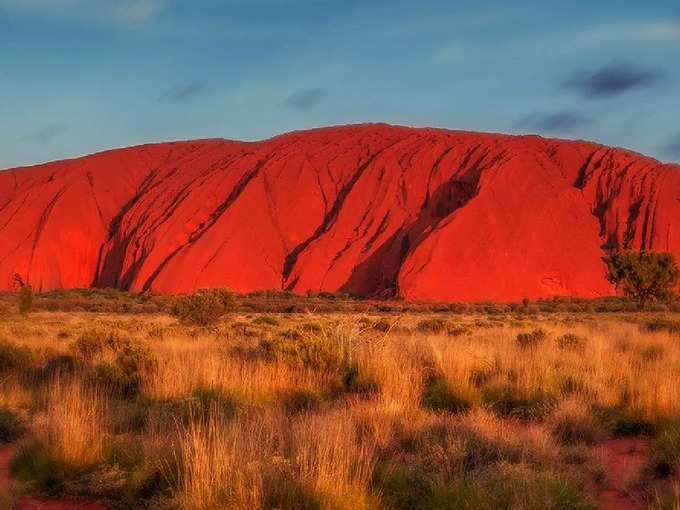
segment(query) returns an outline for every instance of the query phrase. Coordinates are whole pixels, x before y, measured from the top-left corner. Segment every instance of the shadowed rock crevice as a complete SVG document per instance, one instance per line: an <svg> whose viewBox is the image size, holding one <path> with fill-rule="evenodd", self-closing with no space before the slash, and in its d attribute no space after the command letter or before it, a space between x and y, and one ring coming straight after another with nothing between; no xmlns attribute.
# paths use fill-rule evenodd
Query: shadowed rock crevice
<svg viewBox="0 0 680 510"><path fill-rule="evenodd" d="M385 298L398 296L397 276L407 255L419 245L429 232L436 228L440 221L449 217L475 197L479 190L479 182L483 171L499 161L502 154L497 155L486 166L483 161L488 155L487 151L470 165L471 157L477 148L469 152L461 163L461 167L452 177L433 192L428 189L422 206L416 217L409 223L403 225L367 259L356 267L347 282L341 287L341 291L355 294L376 296ZM371 237L362 250L368 251L375 242L375 237L379 235L381 228ZM433 173L450 150L449 148L433 165ZM432 177L432 172L428 180L428 185Z"/></svg>

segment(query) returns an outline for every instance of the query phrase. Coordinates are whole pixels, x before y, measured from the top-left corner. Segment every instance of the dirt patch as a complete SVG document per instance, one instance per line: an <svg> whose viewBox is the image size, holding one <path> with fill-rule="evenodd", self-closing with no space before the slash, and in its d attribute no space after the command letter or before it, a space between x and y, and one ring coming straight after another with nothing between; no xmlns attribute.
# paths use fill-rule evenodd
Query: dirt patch
<svg viewBox="0 0 680 510"><path fill-rule="evenodd" d="M595 449L595 455L606 476L605 480L600 483L593 482L591 491L599 502L603 510L636 510L646 508L642 495L634 488L634 483L638 478L648 457L650 440L646 438L620 438L607 441Z"/></svg>

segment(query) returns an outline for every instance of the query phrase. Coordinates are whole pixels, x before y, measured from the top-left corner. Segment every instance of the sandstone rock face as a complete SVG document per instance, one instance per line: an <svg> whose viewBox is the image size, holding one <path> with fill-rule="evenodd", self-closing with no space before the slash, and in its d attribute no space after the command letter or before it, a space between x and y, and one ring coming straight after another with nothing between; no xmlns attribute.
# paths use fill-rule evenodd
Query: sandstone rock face
<svg viewBox="0 0 680 510"><path fill-rule="evenodd" d="M174 294L217 285L241 291L284 289L300 293L323 290L444 301L515 300L554 296L593 297L612 294L601 259L609 248L670 250L680 257L680 167L663 164L631 152L588 143L380 125L361 125L296 132L255 143L214 140L157 144L106 152L78 159L0 172L0 289L11 289L16 275L39 290L96 286Z"/></svg>

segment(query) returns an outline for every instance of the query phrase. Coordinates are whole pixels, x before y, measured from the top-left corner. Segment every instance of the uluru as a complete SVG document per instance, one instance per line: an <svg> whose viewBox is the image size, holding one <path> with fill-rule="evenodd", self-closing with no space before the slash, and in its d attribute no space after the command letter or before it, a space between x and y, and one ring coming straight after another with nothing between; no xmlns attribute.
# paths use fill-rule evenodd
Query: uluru
<svg viewBox="0 0 680 510"><path fill-rule="evenodd" d="M680 257L680 168L628 151L587 142L370 124L296 131L259 142L216 140L163 143L113 150L85 157L0 172L0 290L10 290L18 280L39 290L93 287L110 287L140 292L181 293L208 287L226 287L240 292L274 289L296 292L339 291L360 295L443 301L512 301L560 296L589 298L614 294L601 258L613 249L668 250Z"/></svg>

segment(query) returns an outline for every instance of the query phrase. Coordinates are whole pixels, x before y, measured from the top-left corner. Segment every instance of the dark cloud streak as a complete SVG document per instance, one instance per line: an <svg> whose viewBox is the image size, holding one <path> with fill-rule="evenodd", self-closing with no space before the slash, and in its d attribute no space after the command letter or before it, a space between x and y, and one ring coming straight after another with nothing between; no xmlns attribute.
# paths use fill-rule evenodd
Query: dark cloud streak
<svg viewBox="0 0 680 510"><path fill-rule="evenodd" d="M594 72L579 72L563 83L564 88L573 90L590 99L602 99L616 96L631 90L645 88L653 85L662 80L665 76L662 71L641 67L631 63L619 62L601 68Z"/></svg>
<svg viewBox="0 0 680 510"><path fill-rule="evenodd" d="M35 131L27 134L21 138L22 141L45 145L46 145L65 132L69 128L65 124L55 123L46 124Z"/></svg>
<svg viewBox="0 0 680 510"><path fill-rule="evenodd" d="M301 89L294 92L287 98L282 103L284 107L300 110L309 110L317 106L326 99L327 94L322 88L311 88L307 89Z"/></svg>
<svg viewBox="0 0 680 510"><path fill-rule="evenodd" d="M163 94L159 99L160 101L183 102L192 99L204 90L204 84L197 82L194 82L183 85L174 87Z"/></svg>
<svg viewBox="0 0 680 510"><path fill-rule="evenodd" d="M570 133L593 123L592 119L572 111L560 111L548 113L534 113L520 120L514 127L522 130L535 130L539 132L552 133Z"/></svg>

